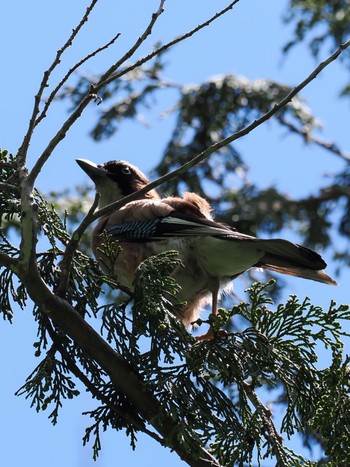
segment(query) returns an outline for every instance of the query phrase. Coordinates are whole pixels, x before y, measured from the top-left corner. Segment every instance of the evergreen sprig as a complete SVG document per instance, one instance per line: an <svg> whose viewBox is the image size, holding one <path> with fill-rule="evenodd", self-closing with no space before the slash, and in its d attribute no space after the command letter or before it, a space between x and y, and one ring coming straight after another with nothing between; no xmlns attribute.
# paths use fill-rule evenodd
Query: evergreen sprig
<svg viewBox="0 0 350 467"><path fill-rule="evenodd" d="M143 293L149 294L153 301L143 300L143 295L138 296L134 306L141 310L150 305L158 313L135 315L142 323L140 333L154 339L146 359L152 362L152 366L146 366L148 381L153 387L158 398L172 415L183 422L183 431L179 434L184 440L195 437L211 448L223 465L251 463L255 455L257 460L276 457L283 460L284 465L313 465L287 448L276 429L268 428L268 424L273 425L273 415L260 400L257 395L262 385L278 388L286 395L286 407L281 429L288 437L296 431L303 433L321 419L315 415L326 408L319 407L325 385L325 373L317 367L320 344L332 352L341 351L341 339L346 333L341 330L340 320L350 320L350 314L347 306L336 307L333 302L327 312L311 304L307 298L301 302L294 296L290 297L286 304L278 306L276 310L271 309L273 304L267 290L272 283L263 284L255 283L248 291L250 301L236 306L230 311L221 310L219 321L222 325L231 318L241 316L245 321L244 329L208 343L176 346L177 358L169 360L161 339L154 338L155 331L164 320L164 305L163 296L157 296L155 284L161 283L165 276L159 268L158 257L153 257L145 269L149 290L144 290L145 284L141 281ZM340 385L342 397L337 397L347 409L347 394L344 385ZM142 354L139 363L145 365ZM335 368L326 370L333 375ZM160 265L167 258L164 254ZM342 412L337 406L337 414ZM167 274L174 269L169 267ZM150 328L152 318L154 327Z"/></svg>
<svg viewBox="0 0 350 467"><path fill-rule="evenodd" d="M31 399L31 407L35 407L37 412L46 410L51 404L55 405L53 409L50 413L48 417L54 425L57 423L59 407L62 407L62 399L71 399L79 394L75 384L69 374L70 373L64 361L61 361L56 358L54 349L50 349L47 353L46 356L28 377L25 383L16 393L17 396L25 395L26 399Z"/></svg>
<svg viewBox="0 0 350 467"><path fill-rule="evenodd" d="M135 449L137 440L135 427L127 420L129 414L133 413L133 410L126 397L117 392L110 383L109 384L105 384L99 388L100 392L104 395L104 398L108 403L99 406L93 410L82 413L88 416L94 420L94 423L90 426L86 428L84 437L83 438L83 444L86 445L93 439L93 443L92 447L94 460L96 460L101 450L102 446L100 434L101 430L106 431L109 427L118 431L124 429L126 430L126 434L130 437L130 444L133 449ZM124 418L123 414L126 414ZM115 409L117 407L117 412Z"/></svg>
<svg viewBox="0 0 350 467"><path fill-rule="evenodd" d="M6 190L6 196L0 196L0 210L1 230L7 231L11 227L18 227L19 223L18 220L20 208L19 189L19 184L16 161L14 156L6 150L0 149L0 182L8 186L8 190Z"/></svg>
<svg viewBox="0 0 350 467"><path fill-rule="evenodd" d="M350 358L348 355L343 361L342 352L339 348L338 351L333 351L333 357L331 366L322 371L320 375L320 397L316 401L315 411L311 420L311 425L320 435L324 441L325 449L325 453L332 461L332 465L346 465L350 457L350 429L349 425L350 413Z"/></svg>
<svg viewBox="0 0 350 467"><path fill-rule="evenodd" d="M4 268L0 268L0 311L2 314L4 319L6 320L12 321L13 315L13 302L19 305L21 309L24 309L27 303L28 296L25 287L20 283L18 283L17 279L12 271L8 269Z"/></svg>
<svg viewBox="0 0 350 467"><path fill-rule="evenodd" d="M157 366L160 358L167 364L172 364L178 356L181 360L186 346L191 339L183 326L176 316L181 314L184 304L177 299L177 295L180 289L172 274L182 264L177 251L167 251L150 257L141 264L136 272L133 313L133 326L132 331L133 339L137 340L142 335L150 338L149 352L143 355L144 370Z"/></svg>

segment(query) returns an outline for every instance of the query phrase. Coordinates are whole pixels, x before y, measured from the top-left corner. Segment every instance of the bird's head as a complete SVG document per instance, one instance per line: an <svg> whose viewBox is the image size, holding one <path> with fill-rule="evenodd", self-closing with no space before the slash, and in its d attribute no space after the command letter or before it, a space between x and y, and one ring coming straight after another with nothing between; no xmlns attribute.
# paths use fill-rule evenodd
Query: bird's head
<svg viewBox="0 0 350 467"><path fill-rule="evenodd" d="M146 176L135 166L125 161L111 161L98 165L88 160L82 159L76 159L77 164L82 168L95 184L96 190L100 194L99 209L105 206L139 190L150 183ZM160 199L156 190L151 190L142 196L147 198Z"/></svg>

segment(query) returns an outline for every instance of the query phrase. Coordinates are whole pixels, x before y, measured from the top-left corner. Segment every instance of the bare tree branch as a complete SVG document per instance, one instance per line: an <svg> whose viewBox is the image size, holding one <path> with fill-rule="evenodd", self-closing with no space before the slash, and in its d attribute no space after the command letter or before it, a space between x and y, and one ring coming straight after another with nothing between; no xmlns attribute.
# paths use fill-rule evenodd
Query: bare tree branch
<svg viewBox="0 0 350 467"><path fill-rule="evenodd" d="M35 122L36 127L44 117L45 118L47 112L51 104L57 95L59 91L64 85L72 74L83 64L96 55L110 47L120 37L120 33L118 33L107 43L86 56L74 65L67 73L51 93L46 102L44 107L42 111L38 117Z"/></svg>
<svg viewBox="0 0 350 467"><path fill-rule="evenodd" d="M196 27L190 31L180 36L158 48L149 54L128 67L125 68L116 74L105 73L100 79L96 86L98 90L100 89L114 80L128 73L136 68L141 66L145 63L149 61L156 56L167 50L177 44L192 36L199 31L204 28L208 26L217 19L226 13L234 7L240 0L234 0L226 7L214 15L206 21L200 24ZM119 62L113 67L115 72L124 61L123 62Z"/></svg>
<svg viewBox="0 0 350 467"><path fill-rule="evenodd" d="M62 56L66 49L71 46L75 38L83 26L87 22L91 12L99 0L92 0L85 13L78 25L72 32L65 44L57 51L56 56L50 67L44 72L43 78L38 91L36 95L32 114L29 122L29 126L21 146L18 151L18 157L20 166L23 166L36 122L37 117L40 111L40 105L44 91L48 85L49 78L54 70L59 64Z"/></svg>
<svg viewBox="0 0 350 467"><path fill-rule="evenodd" d="M296 133L302 136L307 143L313 143L327 150L343 159L348 163L350 160L350 155L343 151L334 143L325 141L312 135L306 130L300 129L287 120L281 116L278 116L277 119L292 132Z"/></svg>
<svg viewBox="0 0 350 467"><path fill-rule="evenodd" d="M233 0L228 6L212 17L189 32L180 36L167 44L157 49L142 59L138 61L133 65L124 69L119 74L113 74L115 70L123 64L127 59L131 57L145 40L151 32L156 21L163 11L163 6L166 0L161 0L158 10L153 14L150 22L142 35L138 39L130 50L101 77L98 83L94 85L94 92L98 92L111 81L127 73L137 67L145 63L165 50L186 39L210 24L232 8L240 0ZM61 140L65 137L67 132L70 128L81 115L86 106L96 97L95 93L89 92L83 99L51 140L37 161L29 176L30 183L33 184L45 163Z"/></svg>
<svg viewBox="0 0 350 467"><path fill-rule="evenodd" d="M51 140L37 161L29 175L28 182L33 186L36 178L44 165L61 140L65 137L67 132L70 128L81 115L83 111L92 100L96 98L95 89L97 93L103 86L95 86L83 99ZM144 33L140 37L129 51L124 56L124 57L109 69L103 76L107 76L109 73L113 73L115 66L118 66L126 60L136 51L151 32L155 22L163 11L163 6L166 0L161 0L158 10L153 14L150 22ZM20 147L22 152L25 148ZM33 120L33 125L36 123ZM34 125L33 127L31 131L33 131Z"/></svg>
<svg viewBox="0 0 350 467"><path fill-rule="evenodd" d="M19 260L11 257L5 253L0 251L0 267L5 267L9 268L15 272L19 271L18 270L18 268Z"/></svg>
<svg viewBox="0 0 350 467"><path fill-rule="evenodd" d="M141 35L136 41L134 45L114 64L103 74L96 86L97 89L101 89L105 85L108 78L127 60L134 54L152 32L154 26L159 17L164 11L164 5L166 0L160 0L159 6L156 12L152 13L151 19L145 30Z"/></svg>
<svg viewBox="0 0 350 467"><path fill-rule="evenodd" d="M82 27L88 20L90 14L99 0L92 0L85 13L78 25L72 32L65 44L58 51L54 60L49 68L45 72L37 94L36 95L32 115L29 122L29 126L17 154L18 171L21 185L21 198L22 202L21 209L21 242L20 246L21 254L21 267L27 271L36 265L36 253L37 227L35 205L32 193L36 176L60 140L64 137L66 133L64 129L51 140L47 149L34 166L34 170L28 175L26 167L26 162L27 152L40 110L40 104L44 90L48 85L49 78L54 70L60 62L62 56L65 51L73 42ZM84 103L86 105L93 98L87 96ZM76 112L76 119L81 113Z"/></svg>
<svg viewBox="0 0 350 467"><path fill-rule="evenodd" d="M180 458L193 467L220 467L220 465L212 455L204 449L196 439L191 440L192 448L190 452L188 446L178 434L179 430L178 422L167 412L144 383L134 368L106 342L82 317L69 303L51 292L42 280L36 265L32 265L29 270L21 270L19 277L26 288L30 297L44 314L49 317L58 328L72 338L76 344L89 354L92 359L106 372L117 390L126 395L138 412L154 427L164 440L164 444L176 451Z"/></svg>
<svg viewBox="0 0 350 467"><path fill-rule="evenodd" d="M281 101L277 103L268 111L259 118L255 120L244 128L225 138L212 145L189 161L173 171L159 178L140 190L124 198L101 209L94 214L93 221L113 210L118 209L129 202L140 198L146 193L164 183L175 178L206 159L213 153L226 146L236 140L248 134L263 123L268 120L286 105L304 88L317 77L318 74L331 63L338 58L340 54L350 46L350 40L344 43L338 49L325 60L318 65L303 81L292 89Z"/></svg>
<svg viewBox="0 0 350 467"><path fill-rule="evenodd" d="M28 177L28 183L33 187L36 179L44 165L51 155L55 148L56 148L60 141L64 139L68 131L75 122L81 115L83 111L90 102L96 98L95 94L89 92L82 100L76 108L51 140L43 152L37 160Z"/></svg>

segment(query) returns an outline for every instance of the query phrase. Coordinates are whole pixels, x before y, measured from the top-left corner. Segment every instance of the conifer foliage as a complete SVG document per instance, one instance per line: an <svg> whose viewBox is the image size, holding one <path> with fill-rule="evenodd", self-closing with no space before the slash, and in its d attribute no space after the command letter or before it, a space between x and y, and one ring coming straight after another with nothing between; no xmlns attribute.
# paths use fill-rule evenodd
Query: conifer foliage
<svg viewBox="0 0 350 467"><path fill-rule="evenodd" d="M289 448L289 438L299 433L306 443L317 443L325 450L321 461L330 466L346 465L350 455L349 357L344 354L344 340L350 336L344 330L350 319L350 306L331 302L327 310L292 294L285 303L274 303L278 295L274 280L266 276L266 283L252 281L242 300L227 302L217 315L193 323L201 330L211 325L215 333L212 341L196 341L175 316L184 305L175 301L180 288L171 274L181 263L175 250L148 258L137 270L134 293L122 289L112 278L105 276L90 253L91 224L104 213L98 212L98 195L92 200L88 187L79 188L79 199L62 186L62 193L42 194L36 188L36 181L54 150L89 105L96 105L96 120L90 134L97 141L114 136L126 119L133 120L166 88L177 96L171 109L175 124L155 173L161 177L162 188L176 196L184 187L208 198L222 221L236 221L237 228L248 233L267 232L273 235L292 223L307 245L329 248L338 264L349 265L349 252L332 240L331 231L343 239L348 238L350 201L348 157L336 143L325 142L314 135L319 123L298 93L330 63L340 56L347 67L348 2L291 1L286 21L295 24L295 36L285 47L285 51L308 38L317 24L327 25L323 35L310 41L312 52L319 55L326 40L337 49L296 87L266 79L252 81L230 74L218 75L198 84L177 83L165 78L171 48L230 12L240 0L228 2L225 8L190 31L165 44L157 43L148 55L140 55L140 46L147 40L160 16L166 13L166 0L161 0L144 30L129 51L97 76L73 78L74 72L91 58L110 47L119 39L119 33L71 68L54 87L49 82L61 59L89 18L99 0L93 0L45 73L36 96L28 130L16 155L0 149L0 289L0 311L7 326L19 309L32 308L38 331L34 347L38 363L16 394L25 397L36 411L46 411L52 424L59 422L59 412L66 399L79 398L78 381L95 399L96 407L86 413L88 421L83 442L92 446L95 459L103 447L102 432L108 429L126 432L134 449L140 431L172 450L190 466L264 465L266 458L280 466L317 465ZM294 199L272 187L261 187L249 182L244 155L236 147L234 142L268 120L344 161L343 169L328 179L328 185L304 199ZM52 112L57 98L70 102L69 116L38 157L30 170L26 167L30 141L44 118ZM106 257L117 259L121 247L106 234L101 247ZM325 366L318 359L320 349L329 357ZM237 176L238 189L228 183L228 176ZM227 328L227 336L215 335L220 328ZM208 193L207 182L216 188ZM42 94L50 89L45 102ZM282 418L276 418L276 407Z"/></svg>

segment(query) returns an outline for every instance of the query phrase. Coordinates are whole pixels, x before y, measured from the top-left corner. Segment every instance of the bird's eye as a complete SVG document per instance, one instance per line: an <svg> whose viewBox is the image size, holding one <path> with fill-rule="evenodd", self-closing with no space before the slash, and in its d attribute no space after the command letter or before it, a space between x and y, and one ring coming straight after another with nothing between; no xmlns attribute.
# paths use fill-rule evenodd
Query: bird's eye
<svg viewBox="0 0 350 467"><path fill-rule="evenodd" d="M121 172L126 175L130 175L132 173L130 167L126 166L124 166L123 168L122 166Z"/></svg>

